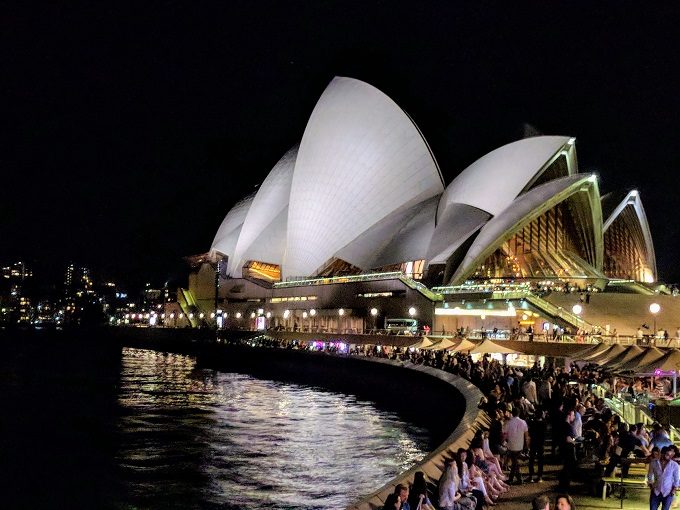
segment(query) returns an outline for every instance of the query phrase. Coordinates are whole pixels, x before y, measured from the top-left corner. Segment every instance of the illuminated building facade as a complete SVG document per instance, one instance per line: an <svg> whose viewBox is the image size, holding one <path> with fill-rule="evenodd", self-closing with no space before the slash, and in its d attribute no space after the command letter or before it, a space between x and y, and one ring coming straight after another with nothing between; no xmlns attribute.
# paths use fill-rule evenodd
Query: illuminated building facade
<svg viewBox="0 0 680 510"><path fill-rule="evenodd" d="M654 248L639 194L630 192L621 199L608 195L602 200L596 175L579 173L574 138L563 136L536 136L512 142L479 158L446 186L427 142L411 118L385 94L363 82L348 78L333 78L312 112L300 143L289 150L274 167L256 193L241 200L226 214L207 254L191 258L196 269L188 285L195 310L222 312L232 320L264 317L267 327L306 320L324 330L323 321L341 322L358 317L347 329L365 329L378 320L369 312L378 308L380 317L405 316L413 307L431 325L443 294L435 289L459 289L472 285L548 285L561 289L605 289L611 278L650 283L657 281Z"/></svg>
<svg viewBox="0 0 680 510"><path fill-rule="evenodd" d="M23 261L19 261L8 266L2 267L2 277L0 281L0 324L5 324L12 325L29 323L32 316L32 307L31 302L32 298L33 276L33 270Z"/></svg>

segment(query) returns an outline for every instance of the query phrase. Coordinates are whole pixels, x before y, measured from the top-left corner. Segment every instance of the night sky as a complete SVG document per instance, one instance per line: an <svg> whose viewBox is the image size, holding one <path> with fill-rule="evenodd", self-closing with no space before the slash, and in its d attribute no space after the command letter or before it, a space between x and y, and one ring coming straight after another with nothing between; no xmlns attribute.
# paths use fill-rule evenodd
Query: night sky
<svg viewBox="0 0 680 510"><path fill-rule="evenodd" d="M542 134L576 136L580 170L599 173L601 192L638 188L654 235L660 280L680 282L678 209L678 121L680 117L680 20L678 4L637 2L411 2L251 2L145 2L77 7L6 5L0 18L1 183L0 264L22 257L34 262L37 276L58 280L70 259L133 285L146 280L158 285L183 273L183 256L206 252L221 221L235 201L254 190L285 151L299 141L316 102L334 75L353 77L375 85L412 116L432 148L447 184L466 166L493 149L522 137L527 124Z"/></svg>

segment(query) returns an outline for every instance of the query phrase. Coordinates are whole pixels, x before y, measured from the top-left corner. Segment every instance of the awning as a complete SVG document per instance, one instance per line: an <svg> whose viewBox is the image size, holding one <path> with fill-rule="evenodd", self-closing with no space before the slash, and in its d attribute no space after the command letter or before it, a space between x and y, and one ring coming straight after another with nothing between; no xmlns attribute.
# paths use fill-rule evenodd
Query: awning
<svg viewBox="0 0 680 510"><path fill-rule="evenodd" d="M614 344L604 351L591 358L589 358L588 363L595 363L599 365L602 365L621 354L626 350L626 347L619 344Z"/></svg>
<svg viewBox="0 0 680 510"><path fill-rule="evenodd" d="M662 358L666 353L655 347L645 348L642 354L638 355L638 356L627 361L612 369L616 373L636 371L638 367L642 367Z"/></svg>
<svg viewBox="0 0 680 510"><path fill-rule="evenodd" d="M676 349L673 349L660 358L646 365L634 369L634 373L652 373L656 370L660 370L665 372L672 371L676 371L676 373L680 373L680 350Z"/></svg>
<svg viewBox="0 0 680 510"><path fill-rule="evenodd" d="M442 341L437 342L430 346L422 348L424 349L436 351L442 350L446 350L455 346L455 342L448 338L444 338Z"/></svg>
<svg viewBox="0 0 680 510"><path fill-rule="evenodd" d="M470 354L481 353L491 353L514 354L520 354L520 351L515 350L501 345L491 341L487 339L483 341L478 345L470 351Z"/></svg>
<svg viewBox="0 0 680 510"><path fill-rule="evenodd" d="M602 352L608 345L600 343L596 343L598 344L593 344L589 345L583 349L578 351L570 356L573 359L577 360L581 360L585 356L593 354L597 351L598 352Z"/></svg>
<svg viewBox="0 0 680 510"><path fill-rule="evenodd" d="M615 356L601 366L601 368L605 368L610 370L619 365L627 361L636 357L645 352L643 348L637 345L631 345L619 354Z"/></svg>
<svg viewBox="0 0 680 510"><path fill-rule="evenodd" d="M593 348L584 353L582 352L572 356L574 360L581 361L588 361L598 355L606 351L612 347L610 345L602 344L598 344Z"/></svg>
<svg viewBox="0 0 680 510"><path fill-rule="evenodd" d="M457 344L452 348L448 350L451 352L462 352L469 351L474 348L477 344L471 341L466 339L463 339Z"/></svg>
<svg viewBox="0 0 680 510"><path fill-rule="evenodd" d="M429 337L423 336L421 340L409 346L409 348L423 349L431 346L435 343L428 338Z"/></svg>

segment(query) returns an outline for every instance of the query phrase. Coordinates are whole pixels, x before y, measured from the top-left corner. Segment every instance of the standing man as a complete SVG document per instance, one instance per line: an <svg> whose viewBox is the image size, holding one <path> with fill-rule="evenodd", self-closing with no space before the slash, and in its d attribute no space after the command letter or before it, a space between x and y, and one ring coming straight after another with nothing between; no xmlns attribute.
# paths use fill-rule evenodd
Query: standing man
<svg viewBox="0 0 680 510"><path fill-rule="evenodd" d="M569 493L570 484L577 466L575 445L576 433L573 426L575 418L575 411L572 409L566 413L566 419L564 423L564 429L562 437L562 443L560 449L563 459L564 465L559 477L559 484L556 492Z"/></svg>
<svg viewBox="0 0 680 510"><path fill-rule="evenodd" d="M673 499L675 490L680 488L680 465L672 461L673 453L671 447L666 446L661 449L660 459L655 459L650 462L647 481L651 490L650 497L650 510L658 510L659 504L662 504L662 510L669 510Z"/></svg>
<svg viewBox="0 0 680 510"><path fill-rule="evenodd" d="M528 448L530 445L530 438L527 424L523 419L519 418L519 414L520 410L518 406L513 406L512 415L514 416L503 425L503 432L507 442L508 454L511 461L511 468L508 483L513 483L513 480L516 479L516 484L520 486L523 482L519 468L519 457L525 447Z"/></svg>
<svg viewBox="0 0 680 510"><path fill-rule="evenodd" d="M529 376L526 381L522 386L522 391L527 400L533 405L536 406L538 403L537 389L536 384L533 380L531 376Z"/></svg>
<svg viewBox="0 0 680 510"><path fill-rule="evenodd" d="M531 439L528 468L529 474L529 482L534 482L543 483L542 479L544 464L544 454L546 430L547 426L546 421L546 411L539 407L529 421L529 434ZM534 474L534 468L536 461L538 470L536 479L533 478Z"/></svg>

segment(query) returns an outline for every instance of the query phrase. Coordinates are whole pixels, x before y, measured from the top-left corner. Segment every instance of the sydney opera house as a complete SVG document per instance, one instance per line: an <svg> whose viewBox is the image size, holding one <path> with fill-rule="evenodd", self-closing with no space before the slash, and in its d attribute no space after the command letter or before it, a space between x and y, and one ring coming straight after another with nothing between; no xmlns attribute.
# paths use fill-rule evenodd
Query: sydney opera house
<svg viewBox="0 0 680 510"><path fill-rule="evenodd" d="M409 318L434 331L451 331L464 326L509 329L519 324L577 326L583 322L567 305L582 292L653 295L657 279L654 246L640 197L636 191L601 195L597 175L579 172L574 138L567 136L537 136L519 140L485 154L446 184L431 148L411 118L383 92L357 79L335 77L324 91L312 112L301 140L279 159L255 193L242 199L227 212L207 253L190 258L195 268L183 297L185 308L217 316L225 327L331 332L379 329ZM561 305L544 299L547 294L567 296Z"/></svg>

